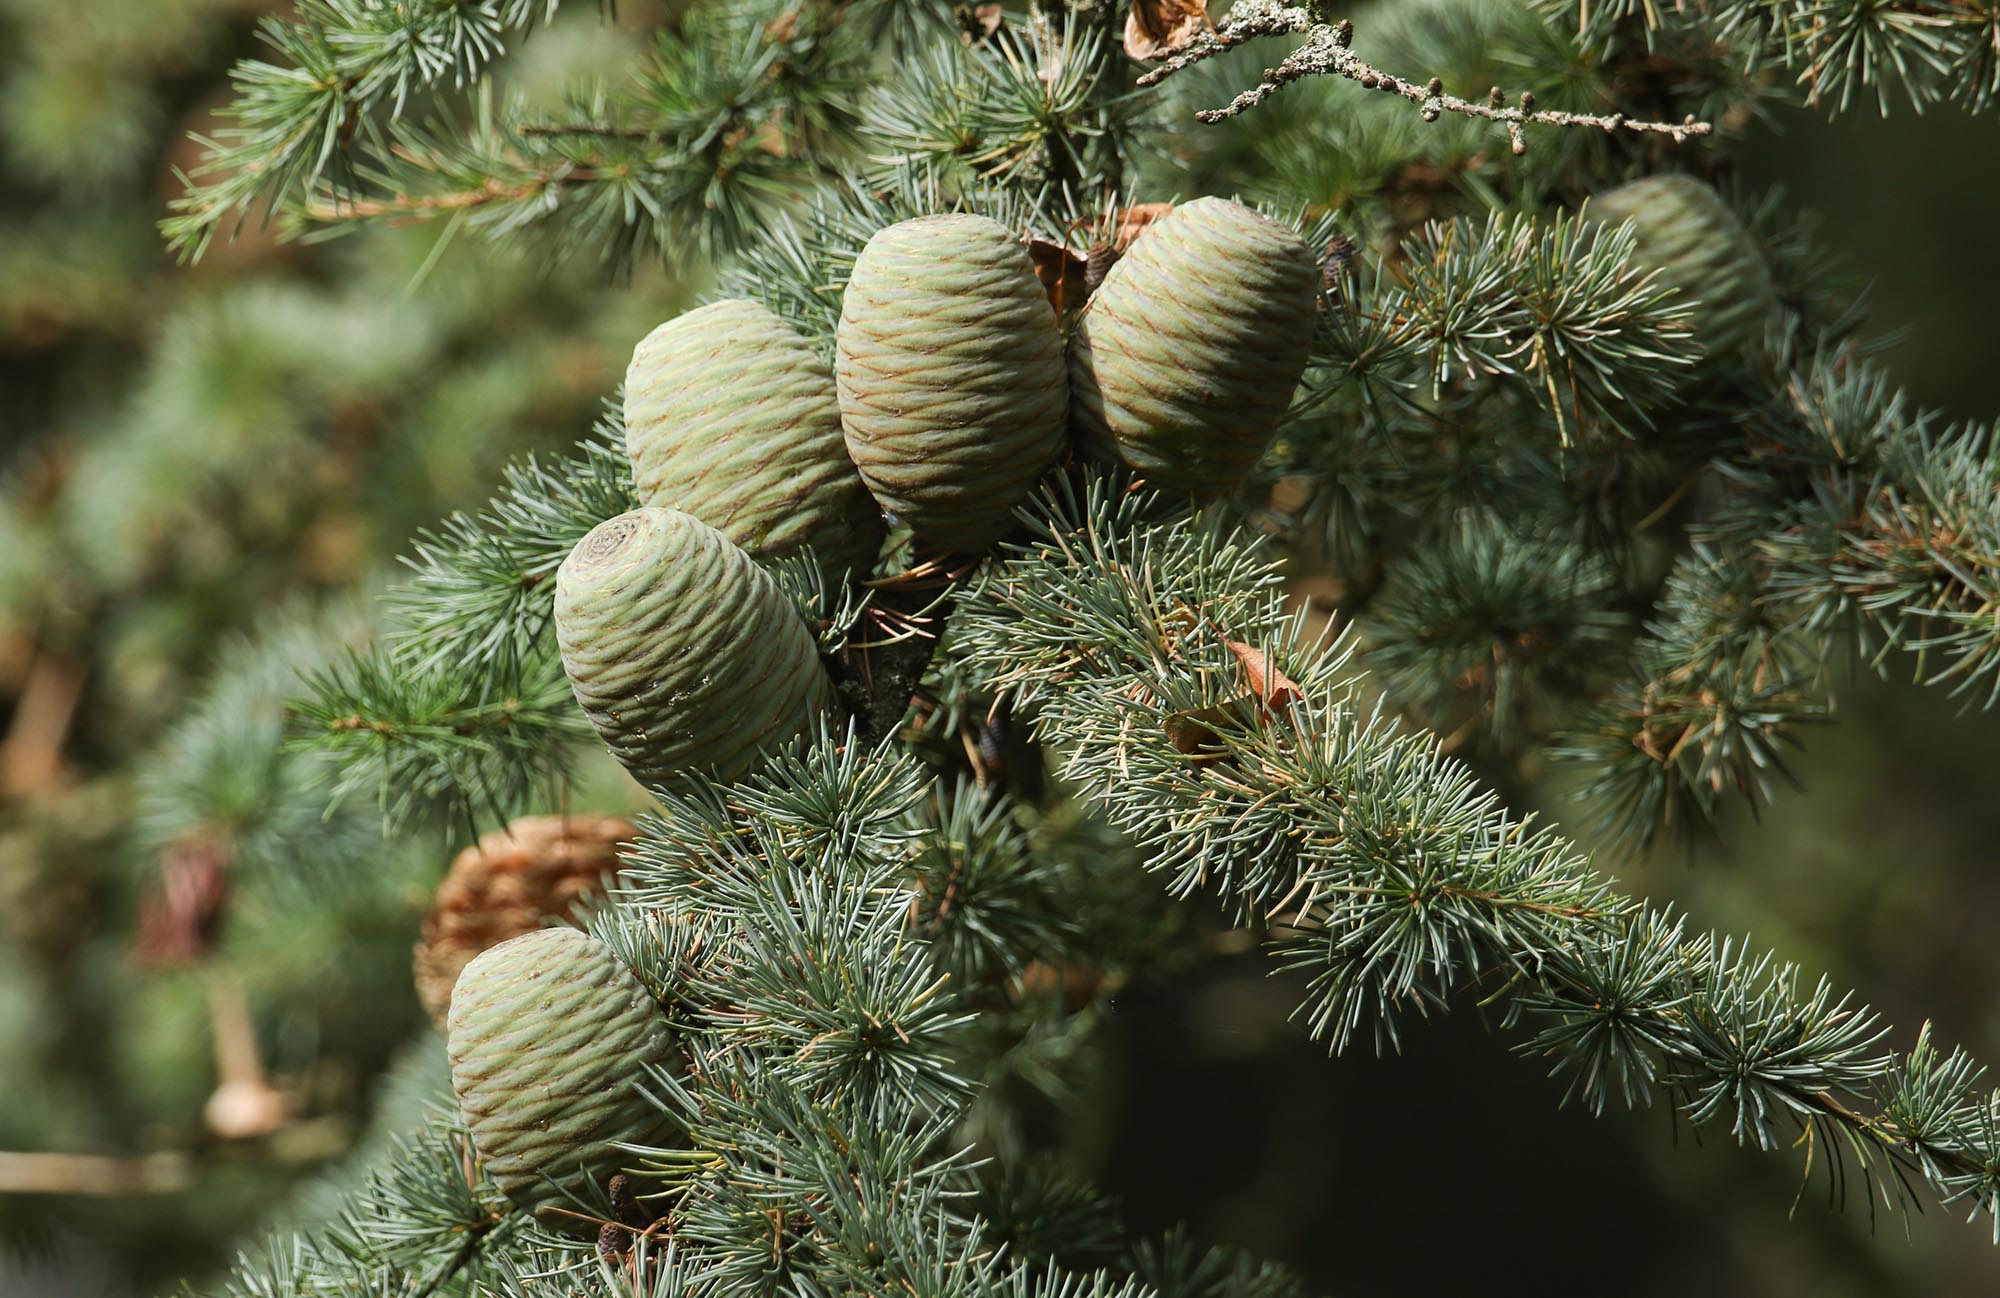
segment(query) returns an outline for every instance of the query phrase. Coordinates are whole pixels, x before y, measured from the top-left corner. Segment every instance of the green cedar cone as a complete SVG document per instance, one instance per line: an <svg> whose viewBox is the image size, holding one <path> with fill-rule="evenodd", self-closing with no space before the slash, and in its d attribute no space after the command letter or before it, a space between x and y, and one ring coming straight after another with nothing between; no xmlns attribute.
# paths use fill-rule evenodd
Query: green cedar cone
<svg viewBox="0 0 2000 1298"><path fill-rule="evenodd" d="M680 511L643 507L600 524L580 542L558 570L555 612L560 653L577 699L612 752L641 783L675 785L696 769L732 781L756 766L764 749L802 734L831 702L831 686L804 622L768 573L718 530Z"/></svg>
<svg viewBox="0 0 2000 1298"><path fill-rule="evenodd" d="M1061 337L1053 310L1024 246L991 219L949 214L905 221L878 232L861 253L848 285L837 335L836 382L848 449L874 496L924 540L958 551L978 551L1005 530L1012 510L1059 458L1065 437L1067 396Z"/></svg>
<svg viewBox="0 0 2000 1298"><path fill-rule="evenodd" d="M1587 211L1597 219L1612 226L1631 220L1634 233L1633 265L1657 273L1660 281L1685 295L1694 334L1714 366L1732 366L1760 350L1766 326L1778 306L1773 277L1752 236L1717 192L1701 181L1681 174L1646 177L1592 198Z"/></svg>
<svg viewBox="0 0 2000 1298"><path fill-rule="evenodd" d="M446 1027L453 1088L486 1171L511 1201L528 1210L561 1203L587 1183L601 1185L633 1160L611 1142L656 1143L669 1126L666 1116L636 1088L646 1080L645 1065L670 1068L677 1059L669 1029L639 980L604 942L565 926L519 935L485 951L467 965L455 985Z"/></svg>
<svg viewBox="0 0 2000 1298"><path fill-rule="evenodd" d="M711 525L756 557L784 555L810 543L829 570L868 574L884 537L882 519L846 450L833 380L804 340L776 314L754 301L729 300L702 307L659 326L635 348L624 390L626 441L641 504L682 510Z"/></svg>
<svg viewBox="0 0 2000 1298"><path fill-rule="evenodd" d="M1180 206L1145 230L1108 273L1080 314L1070 341L1069 365L1074 417L1083 449L1097 459L1122 463L1169 489L1224 491L1249 473L1268 447L1306 365L1315 325L1321 270L1298 234L1235 202L1205 197Z"/></svg>

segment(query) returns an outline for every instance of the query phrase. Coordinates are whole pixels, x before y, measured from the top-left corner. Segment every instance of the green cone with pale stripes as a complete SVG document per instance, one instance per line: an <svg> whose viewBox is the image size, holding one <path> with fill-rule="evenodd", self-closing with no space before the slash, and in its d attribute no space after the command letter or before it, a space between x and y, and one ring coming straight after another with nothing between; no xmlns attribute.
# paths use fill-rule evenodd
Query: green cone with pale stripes
<svg viewBox="0 0 2000 1298"><path fill-rule="evenodd" d="M679 786L696 770L730 781L753 769L766 749L804 733L832 701L832 688L807 628L770 575L720 531L681 511L641 507L600 524L579 543L558 570L555 609L559 649L576 698L611 751L641 783Z"/></svg>
<svg viewBox="0 0 2000 1298"><path fill-rule="evenodd" d="M1302 374L1312 342L1321 272L1305 242L1293 231L1235 202L1205 197L1179 206L1146 229L1109 272L1080 313L1070 341L1069 365L1073 418L1084 452L1106 462L1122 462L1160 486L1207 493L1225 491L1245 476L1266 451Z"/></svg>
<svg viewBox="0 0 2000 1298"><path fill-rule="evenodd" d="M1644 177L1590 199L1588 214L1609 226L1631 221L1634 235L1633 263L1637 269L1655 271L1660 281L1680 291L1690 311L1689 323L1707 356L1706 371L1740 367L1747 356L1759 353L1767 325L1778 309L1773 277L1753 238L1723 198L1708 184L1683 174Z"/></svg>
<svg viewBox="0 0 2000 1298"><path fill-rule="evenodd" d="M1023 245L998 223L979 216L947 215L911 219L877 232L860 254L846 290L837 336L836 380L846 445L864 480L884 508L908 524L919 539L956 551L977 552L1005 530L1013 509L1058 459L1065 439L1067 395L1062 343L1054 312Z"/></svg>
<svg viewBox="0 0 2000 1298"><path fill-rule="evenodd" d="M564 1203L588 1183L602 1188L611 1176L634 1162L633 1156L613 1147L614 1142L659 1143L671 1128L666 1116L640 1092L648 1066L672 1067L677 1058L669 1028L639 980L607 945L575 928L557 927L518 936L483 952L466 966L454 987L446 1028L454 1092L486 1171L512 1202L529 1210Z"/></svg>
<svg viewBox="0 0 2000 1298"><path fill-rule="evenodd" d="M801 336L767 307L745 300L729 300L696 309L658 327L636 347L627 373L624 395L626 444L641 504L681 510L715 527L754 557L781 557L809 543L828 570L866 576L885 537L882 519L846 450L833 378Z"/></svg>

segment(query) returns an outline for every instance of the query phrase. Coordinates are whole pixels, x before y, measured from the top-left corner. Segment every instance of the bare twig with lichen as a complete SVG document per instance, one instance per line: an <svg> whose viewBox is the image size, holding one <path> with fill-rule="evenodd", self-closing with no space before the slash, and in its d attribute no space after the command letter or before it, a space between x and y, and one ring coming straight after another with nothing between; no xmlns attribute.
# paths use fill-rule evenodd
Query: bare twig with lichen
<svg viewBox="0 0 2000 1298"><path fill-rule="evenodd" d="M1256 38L1303 34L1305 42L1274 67L1265 69L1261 81L1221 107L1196 112L1197 120L1213 124L1250 110L1288 83L1315 75L1341 76L1369 89L1396 94L1416 104L1427 122L1446 112L1506 124L1515 154L1526 151L1524 126L1594 127L1612 133L1620 130L1670 135L1676 143L1712 133L1712 125L1689 116L1679 124L1632 119L1621 113L1598 115L1536 109L1533 93L1523 92L1516 107L1507 107L1502 89L1496 85L1483 103L1446 94L1438 78L1421 85L1375 68L1351 52L1353 25L1349 20L1327 21L1316 15L1317 5L1283 5L1272 0L1239 0L1222 26L1202 31L1185 47L1139 79L1139 86L1153 86L1179 71Z"/></svg>

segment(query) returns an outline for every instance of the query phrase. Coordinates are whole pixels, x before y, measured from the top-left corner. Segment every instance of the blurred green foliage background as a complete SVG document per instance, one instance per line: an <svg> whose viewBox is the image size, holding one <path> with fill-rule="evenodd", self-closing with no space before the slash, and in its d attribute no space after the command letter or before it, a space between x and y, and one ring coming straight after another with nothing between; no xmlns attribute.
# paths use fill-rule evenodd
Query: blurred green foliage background
<svg viewBox="0 0 2000 1298"><path fill-rule="evenodd" d="M231 63L255 50L254 21L277 5L233 0L113 0L74 5L0 2L0 1094L0 1293L151 1293L212 1268L261 1224L287 1187L351 1145L388 1055L423 1022L407 979L415 922L457 844L432 841L384 852L371 879L265 877L235 889L213 958L189 965L146 948L147 922L167 905L162 867L186 827L160 821L152 796L200 754L197 702L218 664L262 657L287 667L288 644L249 646L252 630L281 612L362 622L354 592L378 584L415 529L485 497L509 455L573 443L617 386L632 339L675 308L677 293L661 279L612 284L587 265L557 270L468 243L438 250L433 230L385 230L321 245L280 244L253 223L197 266L176 266L155 230L197 132L215 129ZM246 1002L266 1070L292 1118L264 1139L226 1142L203 1116L219 1070L213 1011ZM510 88L545 95L577 69L626 58L653 9L632 4L621 28L576 21L544 35L507 70ZM33 1195L52 1180L133 1193ZM163 1152L174 1158L141 1165L91 1160ZM245 771L239 785L252 798L263 772Z"/></svg>
<svg viewBox="0 0 2000 1298"><path fill-rule="evenodd" d="M485 496L508 454L569 444L615 388L631 343L698 288L665 274L615 283L586 263L552 267L467 240L438 250L434 230L377 229L326 244L278 244L253 225L194 268L172 264L153 228L192 153L185 134L212 128L230 62L250 50L262 0L0 0L0 1097L0 1294L159 1293L248 1242L288 1191L320 1174L361 1138L382 1069L422 1021L405 973L418 915L457 843L426 841L387 851L367 886L270 887L235 900L214 959L179 968L140 942L172 828L147 821L147 782L172 776L174 725L261 617L321 602L354 619L341 594L377 584L414 529ZM1327 1060L1284 1015L1300 999L1255 956L1222 954L1171 984L1130 989L1073 1135L1142 1230L1187 1220L1197 1234L1283 1256L1319 1290L1344 1295L1516 1289L1560 1222L1567 1292L1599 1293L1594 1266L1649 1278L1644 1295L1943 1295L2000 1293L2000 1253L1980 1230L1938 1217L1872 1220L1863 1186L1834 1213L1817 1173L1793 1202L1800 1162L1686 1144L1659 1111L1601 1122L1556 1108L1558 1092L1468 1015L1411 1033L1400 1057ZM1711 841L1617 866L1632 890L1683 903L1701 924L1749 932L1870 995L1899 1024L1927 1017L1980 1058L2000 1059L1999 717L1963 712L1943 693L1880 680L1856 665L1836 725L1815 733L1796 767L1808 790ZM1953 117L1825 120L1800 113L1758 126L1731 149L1747 191L1781 184L1874 289L1874 329L1903 332L1888 361L1918 399L1966 418L1999 414L1991 304L2000 276L2000 121ZM203 1114L218 1079L213 1016L242 993L287 1120L265 1135L226 1140ZM609 28L588 14L531 43L504 75L527 94L550 93L562 72L627 57L655 7L628 2ZM1534 793L1549 814L1576 823L1553 782Z"/></svg>

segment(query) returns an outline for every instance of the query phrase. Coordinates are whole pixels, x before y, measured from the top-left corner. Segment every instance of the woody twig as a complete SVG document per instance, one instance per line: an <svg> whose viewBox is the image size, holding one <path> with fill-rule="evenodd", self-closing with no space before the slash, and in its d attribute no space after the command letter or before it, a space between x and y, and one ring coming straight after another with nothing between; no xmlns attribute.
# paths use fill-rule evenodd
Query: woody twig
<svg viewBox="0 0 2000 1298"><path fill-rule="evenodd" d="M1303 35L1306 41L1274 67L1265 69L1261 81L1221 107L1196 112L1197 120L1212 124L1245 113L1291 82L1318 75L1341 76L1367 89L1398 95L1416 105L1426 121L1434 121L1445 112L1505 124L1516 155L1526 152L1526 126L1548 126L1664 134L1679 142L1713 133L1713 125L1690 116L1678 124L1634 119L1620 113L1597 115L1538 109L1531 92L1523 92L1512 107L1500 87L1493 87L1482 102L1446 94L1438 77L1421 84L1378 69L1352 53L1353 24L1346 20L1321 21L1310 6L1281 5L1271 0L1239 0L1222 26L1196 30L1185 45L1139 79L1140 86L1151 86L1201 61L1257 38Z"/></svg>

